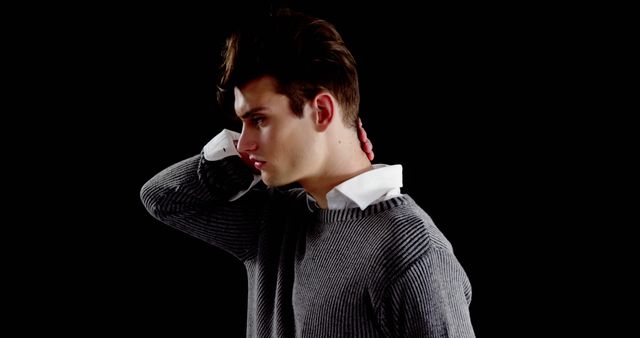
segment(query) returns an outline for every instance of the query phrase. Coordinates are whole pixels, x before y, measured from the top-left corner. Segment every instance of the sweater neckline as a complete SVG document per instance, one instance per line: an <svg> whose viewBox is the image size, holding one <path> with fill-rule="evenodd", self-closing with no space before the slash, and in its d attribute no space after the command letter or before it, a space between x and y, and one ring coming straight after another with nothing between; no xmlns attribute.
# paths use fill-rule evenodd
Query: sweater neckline
<svg viewBox="0 0 640 338"><path fill-rule="evenodd" d="M405 194L404 194L376 203L372 204L363 210L357 207L344 209L317 209L315 212L317 219L323 222L335 222L359 219L373 215L390 209L396 207L413 203L415 203L412 198Z"/></svg>

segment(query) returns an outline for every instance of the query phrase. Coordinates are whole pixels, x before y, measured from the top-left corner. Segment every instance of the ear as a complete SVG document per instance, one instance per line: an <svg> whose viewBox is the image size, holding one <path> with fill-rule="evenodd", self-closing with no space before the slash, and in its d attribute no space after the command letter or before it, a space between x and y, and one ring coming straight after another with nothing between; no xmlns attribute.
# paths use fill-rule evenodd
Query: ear
<svg viewBox="0 0 640 338"><path fill-rule="evenodd" d="M321 92L315 97L311 103L312 108L314 112L314 122L318 131L325 131L329 126L333 120L336 114L336 107L334 98L330 94L326 92Z"/></svg>

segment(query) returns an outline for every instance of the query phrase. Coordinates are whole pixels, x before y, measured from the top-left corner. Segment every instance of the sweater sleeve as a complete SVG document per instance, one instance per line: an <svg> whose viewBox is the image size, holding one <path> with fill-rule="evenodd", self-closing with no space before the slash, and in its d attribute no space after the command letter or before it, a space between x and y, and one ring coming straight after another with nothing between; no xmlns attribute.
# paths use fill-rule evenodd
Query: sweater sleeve
<svg viewBox="0 0 640 338"><path fill-rule="evenodd" d="M240 199L230 202L230 198L242 190L248 188L253 180L253 176L250 170L238 156L232 156L216 161L207 161L203 153L170 166L145 183L140 192L141 201L152 216L166 224L223 249L243 261L255 256L259 232L259 221L264 211L267 197L265 190L255 187Z"/></svg>
<svg viewBox="0 0 640 338"><path fill-rule="evenodd" d="M471 300L471 287L468 279L460 264L451 252L442 249L430 248L386 289L377 312L385 334L390 337L475 337L470 318L469 307Z"/></svg>

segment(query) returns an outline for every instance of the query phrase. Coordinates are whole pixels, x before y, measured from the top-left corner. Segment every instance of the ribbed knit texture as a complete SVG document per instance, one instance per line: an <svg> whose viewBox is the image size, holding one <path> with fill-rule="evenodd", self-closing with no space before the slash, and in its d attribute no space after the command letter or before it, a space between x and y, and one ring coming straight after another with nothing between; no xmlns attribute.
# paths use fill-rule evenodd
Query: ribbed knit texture
<svg viewBox="0 0 640 338"><path fill-rule="evenodd" d="M229 194L249 185L250 176L237 173L246 169L241 162L227 159L215 162L206 161L199 155L173 165L149 180L142 188L141 198L148 211L160 221L224 249L245 263L248 275L247 337L474 337L469 314L471 288L467 276L454 255L450 244L425 213L407 194L374 204L365 209L328 210L324 209L309 210L304 192L298 189L269 189L259 186L235 202L227 202Z"/></svg>

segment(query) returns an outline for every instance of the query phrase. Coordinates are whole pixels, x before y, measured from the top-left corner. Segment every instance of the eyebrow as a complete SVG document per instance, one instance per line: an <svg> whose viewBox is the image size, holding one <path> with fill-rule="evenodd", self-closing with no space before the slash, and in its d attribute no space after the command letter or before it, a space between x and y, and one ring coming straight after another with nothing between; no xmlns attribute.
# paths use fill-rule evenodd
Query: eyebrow
<svg viewBox="0 0 640 338"><path fill-rule="evenodd" d="M240 116L240 119L244 120L249 118L253 115L262 110L267 110L268 108L263 106L259 106L259 107L254 108L244 113Z"/></svg>

